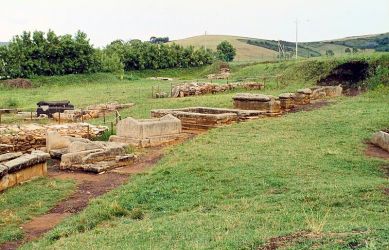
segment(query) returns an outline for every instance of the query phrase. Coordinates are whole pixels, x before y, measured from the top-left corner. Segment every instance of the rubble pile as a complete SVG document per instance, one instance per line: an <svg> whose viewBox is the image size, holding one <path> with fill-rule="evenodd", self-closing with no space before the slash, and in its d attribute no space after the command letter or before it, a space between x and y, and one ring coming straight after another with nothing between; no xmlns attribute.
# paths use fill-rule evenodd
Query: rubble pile
<svg viewBox="0 0 389 250"><path fill-rule="evenodd" d="M116 102L112 102L114 103L99 104L87 106L85 110L78 109L74 110L66 110L62 113L57 113L53 114L53 118L57 121L62 120L60 121L71 122L76 122L88 120L97 118L101 117L105 114L117 111L122 109L129 108L135 105L134 103L121 104Z"/></svg>
<svg viewBox="0 0 389 250"><path fill-rule="evenodd" d="M137 157L133 154L127 154L126 152L127 144L113 142L91 141L87 139L68 136L61 136L58 132L52 131L47 133L46 144L46 150L50 153L51 157L61 159L60 165L60 169L65 170L78 170L96 173L100 173L117 167L125 166L132 163Z"/></svg>
<svg viewBox="0 0 389 250"><path fill-rule="evenodd" d="M94 138L103 134L108 128L103 126L96 126L85 123L75 123L73 124L51 125L28 124L18 125L0 125L0 153L13 152L20 151L25 152L44 147L46 143L46 135L47 131L57 131L62 135L66 135L83 138Z"/></svg>

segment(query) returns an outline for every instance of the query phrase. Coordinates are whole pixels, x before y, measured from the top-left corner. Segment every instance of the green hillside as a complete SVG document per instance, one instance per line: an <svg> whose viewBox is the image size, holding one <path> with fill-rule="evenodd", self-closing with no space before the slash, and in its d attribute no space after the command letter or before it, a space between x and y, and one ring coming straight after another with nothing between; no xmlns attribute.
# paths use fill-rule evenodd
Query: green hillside
<svg viewBox="0 0 389 250"><path fill-rule="evenodd" d="M235 61L248 61L271 60L277 59L279 47L277 40L270 40L235 36L215 35L202 35L174 41L172 42L185 46L201 47L202 46L213 49L216 49L217 44L218 44L224 40L230 41L237 50L237 55ZM347 48L356 49L361 53L369 53L377 51L389 51L389 33L382 34L351 37L334 40L299 43L299 57L312 57L325 56L327 50L332 50L335 55L344 55ZM288 41L280 41L287 57L293 57L295 53L295 43Z"/></svg>

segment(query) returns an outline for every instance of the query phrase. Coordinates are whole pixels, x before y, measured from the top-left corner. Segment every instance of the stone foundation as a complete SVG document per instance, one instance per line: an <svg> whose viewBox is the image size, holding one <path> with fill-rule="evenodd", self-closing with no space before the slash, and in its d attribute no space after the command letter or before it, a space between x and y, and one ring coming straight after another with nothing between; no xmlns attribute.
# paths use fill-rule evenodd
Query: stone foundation
<svg viewBox="0 0 389 250"><path fill-rule="evenodd" d="M310 104L311 100L312 90L308 88L304 88L306 89L300 89L296 92L294 100L295 104L300 105L305 105Z"/></svg>
<svg viewBox="0 0 389 250"><path fill-rule="evenodd" d="M257 110L273 114L280 114L281 112L281 108L280 101L276 100L273 96L269 96L260 94L238 94L233 98L234 102L234 106L236 109L249 110Z"/></svg>
<svg viewBox="0 0 389 250"><path fill-rule="evenodd" d="M0 191L4 190L11 187L38 177L45 176L47 173L47 161L50 157L49 154L39 151L35 151L30 154L21 155L23 153L11 153L0 155Z"/></svg>
<svg viewBox="0 0 389 250"><path fill-rule="evenodd" d="M162 117L168 114L170 114L177 118L181 120L183 130L198 130L203 131L211 128L220 127L224 125L231 124L240 121L258 117L265 115L265 113L260 111L252 110L223 109L219 108L195 107L189 107L191 108L173 109L166 109L152 110L151 113L152 117Z"/></svg>
<svg viewBox="0 0 389 250"><path fill-rule="evenodd" d="M283 110L288 111L294 108L295 106L295 94L293 93L286 93L279 95L279 99L281 108Z"/></svg>
<svg viewBox="0 0 389 250"><path fill-rule="evenodd" d="M110 141L114 142L118 142L125 143L138 147L147 147L156 146L176 140L181 137L182 128L181 121L177 118L170 114L168 114L160 118L152 119L137 120L130 117L125 119L118 122L117 127L117 136L110 136Z"/></svg>

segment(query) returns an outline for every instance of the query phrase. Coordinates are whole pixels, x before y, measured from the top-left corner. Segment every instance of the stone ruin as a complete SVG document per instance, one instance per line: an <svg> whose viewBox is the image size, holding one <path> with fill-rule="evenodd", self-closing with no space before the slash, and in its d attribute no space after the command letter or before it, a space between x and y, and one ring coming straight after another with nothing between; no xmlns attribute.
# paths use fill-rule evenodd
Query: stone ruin
<svg viewBox="0 0 389 250"><path fill-rule="evenodd" d="M249 90L258 90L263 89L265 85L262 83L256 82L252 82L230 83L224 84L202 83L198 83L195 82L191 83L187 83L179 85L174 86L172 90L172 97L174 98L192 96L202 95L209 94L213 94L227 91L232 90L238 88L243 88Z"/></svg>
<svg viewBox="0 0 389 250"><path fill-rule="evenodd" d="M93 139L103 134L108 128L103 126L96 126L85 123L75 123L73 124L49 125L30 124L16 125L0 125L0 153L15 152L20 151L25 152L44 147L46 143L46 135L47 131L56 131L63 135Z"/></svg>
<svg viewBox="0 0 389 250"><path fill-rule="evenodd" d="M116 130L117 134L110 137L110 142L119 142L129 144L133 146L140 147L149 147L156 146L174 141L182 137L182 128L181 121L177 118L171 115L172 114L168 114L160 118L139 120L134 119L130 117L122 120L118 122Z"/></svg>
<svg viewBox="0 0 389 250"><path fill-rule="evenodd" d="M238 109L247 110L257 110L265 112L269 114L280 114L281 112L281 108L280 101L276 100L277 99L275 97L261 94L238 94L233 98L234 104L234 108Z"/></svg>
<svg viewBox="0 0 389 250"><path fill-rule="evenodd" d="M61 136L58 132L47 132L47 142L46 149L52 158L61 159L60 166L60 170L78 170L96 173L100 173L115 168L125 166L132 164L136 157L134 154L127 154L127 144L111 142L91 141L87 139L68 136Z"/></svg>
<svg viewBox="0 0 389 250"><path fill-rule="evenodd" d="M24 154L20 152L14 153L8 153L0 155L0 192L6 189L16 185L27 181L37 177L45 176L47 173L47 161L50 157L50 155L41 151L34 151L30 154Z"/></svg>
<svg viewBox="0 0 389 250"><path fill-rule="evenodd" d="M121 104L116 102L112 102L114 103L111 103L91 105L82 110L81 109L71 110L66 110L62 113L57 113L53 114L53 118L58 121L60 120L66 122L75 122L84 121L86 120L98 118L110 113L123 109L132 107L136 104L132 103Z"/></svg>
<svg viewBox="0 0 389 250"><path fill-rule="evenodd" d="M277 97L272 96L268 95L258 94L249 94L251 93L237 94L234 98L233 96L234 106L237 109L250 110L258 110L266 112L269 115L278 115L282 113L282 111L289 111L298 105L305 105L310 104L312 100L314 100L326 97L334 97L342 95L342 87L338 86L327 86L323 87L317 87L300 89L295 92L297 93L285 93L281 94Z"/></svg>
<svg viewBox="0 0 389 250"><path fill-rule="evenodd" d="M151 113L152 117L156 117L157 118L165 116L169 114L174 116L181 120L183 130L196 131L203 131L212 128L219 127L236 122L259 117L266 114L264 112L258 111L248 110L226 109L219 108L197 107L189 107L191 108L173 109L164 109L152 110Z"/></svg>
<svg viewBox="0 0 389 250"><path fill-rule="evenodd" d="M373 135L371 142L377 146L378 146L384 150L388 152L389 152L389 129L385 131L380 131L374 134Z"/></svg>

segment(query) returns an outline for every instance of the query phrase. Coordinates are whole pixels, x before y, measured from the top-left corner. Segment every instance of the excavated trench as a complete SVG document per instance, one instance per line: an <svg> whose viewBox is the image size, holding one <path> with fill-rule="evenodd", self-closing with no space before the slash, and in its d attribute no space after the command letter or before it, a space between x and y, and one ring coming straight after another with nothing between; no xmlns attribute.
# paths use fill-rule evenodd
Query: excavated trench
<svg viewBox="0 0 389 250"><path fill-rule="evenodd" d="M351 61L353 62L348 62L340 65L336 67L325 77L319 80L318 80L317 84L321 86L331 86L342 85L344 90L344 94L353 96L358 94L365 89L364 82L369 76L369 64L364 61Z"/></svg>

